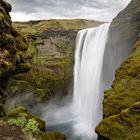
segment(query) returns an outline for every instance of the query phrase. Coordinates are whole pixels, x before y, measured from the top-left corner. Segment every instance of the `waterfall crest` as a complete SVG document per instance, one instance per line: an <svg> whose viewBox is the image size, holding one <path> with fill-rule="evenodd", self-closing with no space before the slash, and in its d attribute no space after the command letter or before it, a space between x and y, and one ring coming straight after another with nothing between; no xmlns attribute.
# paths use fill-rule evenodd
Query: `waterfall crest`
<svg viewBox="0 0 140 140"><path fill-rule="evenodd" d="M79 135L83 135L87 134L87 136L96 138L96 135L94 131L97 124L101 121L102 117L102 104L104 85L102 84L102 80L101 78L103 61L106 42L107 40L108 32L110 25L111 24L107 23L95 28L80 30L77 36L76 47L75 57L74 78L74 90L73 105L75 117L74 129L76 134Z"/></svg>

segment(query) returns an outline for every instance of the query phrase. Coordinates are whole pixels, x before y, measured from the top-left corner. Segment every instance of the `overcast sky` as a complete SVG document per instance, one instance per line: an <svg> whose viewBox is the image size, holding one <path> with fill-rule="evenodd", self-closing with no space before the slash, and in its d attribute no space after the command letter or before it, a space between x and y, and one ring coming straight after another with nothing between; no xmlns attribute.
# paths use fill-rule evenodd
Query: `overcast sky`
<svg viewBox="0 0 140 140"><path fill-rule="evenodd" d="M14 21L26 21L30 20L47 19L51 19L58 18L56 19L69 18L80 18L97 20L104 21L109 21L121 10L132 0L7 0L8 2L12 4L13 10L11 14L13 22Z"/></svg>

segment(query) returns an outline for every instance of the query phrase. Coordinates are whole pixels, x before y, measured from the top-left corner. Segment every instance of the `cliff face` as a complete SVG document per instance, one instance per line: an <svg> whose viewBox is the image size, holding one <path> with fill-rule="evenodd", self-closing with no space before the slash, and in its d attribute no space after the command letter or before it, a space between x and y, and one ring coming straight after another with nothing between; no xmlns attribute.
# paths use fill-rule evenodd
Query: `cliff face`
<svg viewBox="0 0 140 140"><path fill-rule="evenodd" d="M4 91L7 85L7 82L10 77L18 73L25 72L29 70L29 65L26 61L30 58L27 52L27 43L25 38L18 32L13 28L10 16L9 17L9 13L11 10L11 6L3 0L0 0L0 117L5 115L4 112L3 104L5 103L6 96L7 96L5 92Z"/></svg>
<svg viewBox="0 0 140 140"><path fill-rule="evenodd" d="M73 61L75 45L76 37L78 30L85 28L88 28L97 26L101 23L98 22L85 20L76 19L74 20L55 20L33 21L22 23L15 23L14 25L26 35L28 39L30 51L33 55L33 59L30 64L33 66L29 72L25 74L20 74L11 78L8 85L7 92L12 96L27 93L31 93L36 96L34 100L40 101L44 101L56 98L62 98L62 96L68 95L72 81L73 75ZM25 101L27 105L27 102L31 103L33 101Z"/></svg>
<svg viewBox="0 0 140 140"><path fill-rule="evenodd" d="M112 88L106 91L105 94L105 98L103 102L104 110L104 120L97 126L96 131L99 135L99 139L108 140L139 140L140 136L139 130L140 128L140 41L139 37L140 21L140 1L138 0L132 0L128 7L117 16L113 21L111 25L109 34L111 35L109 40L107 44L108 46L106 47L111 47L111 43L113 48L114 47L120 47L118 48L124 50L126 49L130 51L130 53L132 49L132 52L129 57L125 60L117 70L115 75L115 79L112 85Z"/></svg>
<svg viewBox="0 0 140 140"><path fill-rule="evenodd" d="M10 16L9 17L9 13L11 10L11 6L3 0L0 0L0 139L12 139L23 140L27 139L46 140L46 139L53 140L64 140L66 139L64 135L57 132L44 132L45 130L45 122L37 117L31 114L24 108L17 108L12 110L8 113L6 117L5 118L5 113L4 106L6 99L7 95L5 91L6 87L7 87L7 83L10 77L17 74L26 72L30 69L30 65L28 62L31 57L31 54L28 48L27 42L23 35L18 32L17 32L15 28L13 28ZM25 128L26 125L26 130L30 131L29 132L28 134L24 132ZM36 129L36 131L31 131L29 130L34 130L32 129ZM34 136L30 136L33 135L34 133Z"/></svg>

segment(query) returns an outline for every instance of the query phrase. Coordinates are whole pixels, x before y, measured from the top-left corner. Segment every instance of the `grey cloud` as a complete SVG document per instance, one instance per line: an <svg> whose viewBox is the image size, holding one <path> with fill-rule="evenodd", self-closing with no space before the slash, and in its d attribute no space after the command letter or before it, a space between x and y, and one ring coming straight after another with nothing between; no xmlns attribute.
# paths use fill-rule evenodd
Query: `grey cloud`
<svg viewBox="0 0 140 140"><path fill-rule="evenodd" d="M28 16L34 19L40 19L47 18L45 19L52 18L90 18L100 20L104 20L108 21L109 20L128 4L130 0L6 0L11 3L13 7L13 12L12 14L13 16L20 12L21 16L23 15Z"/></svg>

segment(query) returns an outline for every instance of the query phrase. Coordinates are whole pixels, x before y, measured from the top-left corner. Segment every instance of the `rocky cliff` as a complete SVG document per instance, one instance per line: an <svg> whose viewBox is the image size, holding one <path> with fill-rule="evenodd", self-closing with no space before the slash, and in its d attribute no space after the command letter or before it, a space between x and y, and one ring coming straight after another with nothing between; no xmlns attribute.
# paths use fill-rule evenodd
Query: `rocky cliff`
<svg viewBox="0 0 140 140"><path fill-rule="evenodd" d="M140 139L140 135L139 131L140 127L140 40L139 36L140 22L140 1L138 0L132 0L131 2L126 9L121 12L113 21L111 25L109 33L110 37L109 41L108 39L107 47L111 47L123 50L128 50L128 52L124 51L127 54L131 52L132 52L128 58L123 62L117 70L115 75L115 79L112 85L111 89L110 89L105 92L105 98L103 102L104 112L104 120L97 126L96 131L99 135L99 139L104 140L138 140ZM113 65L117 65L118 62L114 61L114 57L109 59L112 61L116 62L117 63Z"/></svg>
<svg viewBox="0 0 140 140"><path fill-rule="evenodd" d="M77 19L72 20L52 20L34 21L19 23L14 23L15 27L20 30L27 36L29 43L29 49L31 54L33 54L33 60L30 62L32 66L31 70L26 74L20 74L11 78L8 85L7 92L12 96L27 93L32 93L35 97L34 99L38 101L44 101L57 98L62 98L62 96L68 95L68 93L71 89L72 80L73 74L73 59L75 46L76 36L79 29L88 28L97 26L101 23L87 20ZM25 103L27 106L27 101L30 105L32 101L26 100L24 96ZM32 95L30 97L33 101Z"/></svg>
<svg viewBox="0 0 140 140"><path fill-rule="evenodd" d="M5 90L7 86L9 78L16 74L23 73L27 72L30 68L30 64L28 62L31 58L31 54L27 44L27 41L25 37L12 26L12 22L9 13L11 10L11 6L4 0L0 0L0 140L6 140L10 139L19 140L28 140L26 139L34 140L32 139L41 140L47 140L45 139L54 140L65 140L66 138L64 135L57 132L45 132L45 122L37 117L29 113L25 108L21 107L11 110L6 116L4 106L6 99L7 96L10 92L7 94Z"/></svg>
<svg viewBox="0 0 140 140"><path fill-rule="evenodd" d="M30 66L29 65L28 60L30 57L27 52L28 47L27 46L27 42L25 38L23 37L21 33L17 32L15 28L13 28L10 16L9 17L9 13L11 10L11 6L3 0L0 0L0 117L5 115L3 105L5 102L6 97L7 95L4 90L6 89L8 79L12 76L19 73L28 71Z"/></svg>

